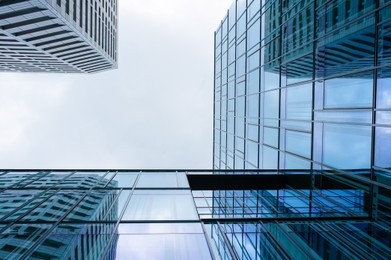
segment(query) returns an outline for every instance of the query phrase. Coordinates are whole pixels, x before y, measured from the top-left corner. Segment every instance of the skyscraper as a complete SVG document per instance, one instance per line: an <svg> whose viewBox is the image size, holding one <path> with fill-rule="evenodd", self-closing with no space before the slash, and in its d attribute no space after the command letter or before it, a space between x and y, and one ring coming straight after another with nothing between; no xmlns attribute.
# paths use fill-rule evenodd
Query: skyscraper
<svg viewBox="0 0 391 260"><path fill-rule="evenodd" d="M215 34L214 169L371 169L374 178L378 172L389 171L391 164L390 79L391 13L388 1L284 1L239 0L234 2Z"/></svg>
<svg viewBox="0 0 391 260"><path fill-rule="evenodd" d="M215 234L233 236L228 242L220 242L221 257L226 251L238 258L255 258L333 259L354 258L373 259L390 257L390 245L383 244L379 234L390 228L391 119L390 90L391 3L384 1L338 1L235 0L215 32L214 135L214 169L235 169L234 175L241 169L261 169L258 174L268 174L270 170L275 170L277 174L266 181L279 183L281 177L286 186L282 189L271 189L213 192L215 215L231 213L235 224L214 225ZM298 174L307 174L315 186L309 189L289 184L288 178L305 183ZM361 244L353 245L350 241L361 241L364 237L369 244L384 248L384 255ZM268 218L270 212L278 212L271 224ZM255 212L260 215L259 223L251 216ZM243 210L235 209L235 204L244 206ZM337 216L345 216L341 223ZM383 233L389 240L390 232Z"/></svg>
<svg viewBox="0 0 391 260"><path fill-rule="evenodd" d="M215 34L215 98L214 167L210 170L0 170L0 253L3 258L36 259L54 258L121 259L391 259L391 224L390 138L391 134L389 68L391 4L385 1L331 1L239 0L234 2Z"/></svg>
<svg viewBox="0 0 391 260"><path fill-rule="evenodd" d="M0 71L37 72L82 73L91 73L117 68L117 12L117 0L5 0L0 2Z"/></svg>

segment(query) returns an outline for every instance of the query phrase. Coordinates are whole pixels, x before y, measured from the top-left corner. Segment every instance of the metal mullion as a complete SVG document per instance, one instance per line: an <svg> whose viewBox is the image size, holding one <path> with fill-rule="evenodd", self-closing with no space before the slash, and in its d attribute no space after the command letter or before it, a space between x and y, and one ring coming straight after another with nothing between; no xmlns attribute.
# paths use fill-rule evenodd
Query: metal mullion
<svg viewBox="0 0 391 260"><path fill-rule="evenodd" d="M118 191L120 191L117 195L113 201L111 205L107 210L107 212L103 217L103 219L107 219L106 218L110 211L114 206L115 204L118 200L123 191L123 188L122 188Z"/></svg>
<svg viewBox="0 0 391 260"><path fill-rule="evenodd" d="M312 193L311 193L307 196L303 191L295 189L288 185L287 184L287 189L288 187L290 191L291 190L301 195L301 196L296 198L299 199L299 200L305 202L303 203L308 203L308 208L309 208L308 212L309 216L311 216L312 204ZM308 201L306 200L307 198L308 200Z"/></svg>
<svg viewBox="0 0 391 260"><path fill-rule="evenodd" d="M379 37L379 27L378 25L380 20L379 15L380 17L379 4L379 0L377 0L375 4L376 4L375 22L375 33L374 56L374 66L376 67L373 72L373 76L372 109L372 122L371 145L371 156L370 179L371 181L369 187L369 215L372 219L374 216L374 212L375 188L373 183L375 180L375 171L373 167L375 164L375 152L376 130L376 119L377 111L376 113L377 99L377 88L378 68L377 70L378 62L378 51L379 45L378 41Z"/></svg>
<svg viewBox="0 0 391 260"><path fill-rule="evenodd" d="M345 207L342 203L340 203L329 197L325 196L322 195L321 197L330 202L344 209L354 216L357 216L357 212L356 214L355 212L350 210L350 209ZM318 191L316 189L314 192L319 194L320 195Z"/></svg>
<svg viewBox="0 0 391 260"><path fill-rule="evenodd" d="M285 259L292 259L288 253L285 249L275 238L269 231L265 226L263 222L261 221L258 222L258 223L260 227L260 231L261 233L263 232L267 238L271 239L272 242L279 248L281 253L284 255ZM277 224L276 222L275 224Z"/></svg>
<svg viewBox="0 0 391 260"><path fill-rule="evenodd" d="M115 226L113 230L117 230L124 214L132 196L135 190L135 188L138 182L141 175L141 173L140 171L134 183L134 185L125 203L121 213ZM101 260L105 260L105 257L109 250L114 239L115 235L115 233L113 233L110 238L103 252L100 257Z"/></svg>
<svg viewBox="0 0 391 260"><path fill-rule="evenodd" d="M107 187L111 182L118 174L118 172L117 170L106 184L104 187L104 188L108 188Z"/></svg>
<svg viewBox="0 0 391 260"><path fill-rule="evenodd" d="M239 260L240 259L236 252L230 245L231 245L228 238L226 233L224 231L220 223L221 222L217 222L217 226L222 238L223 238L224 243L226 244L226 248L228 248L228 250L233 260Z"/></svg>
<svg viewBox="0 0 391 260"><path fill-rule="evenodd" d="M213 260L217 260L215 256L214 255L212 247L211 242L209 239L209 236L207 236L206 227L205 229L205 225L202 221L200 224L202 228L205 239L209 250L210 255L212 259Z"/></svg>
<svg viewBox="0 0 391 260"><path fill-rule="evenodd" d="M308 248L304 248L301 244L297 242L297 238L296 240L284 227L283 224L276 222L274 223L279 227L279 231L281 231L289 241L297 247L303 254L307 256L307 259L313 259L313 255L309 254L309 252ZM308 245L307 245L308 247L310 246Z"/></svg>
<svg viewBox="0 0 391 260"><path fill-rule="evenodd" d="M269 207L273 209L277 214L278 216L278 207L277 209L266 200L263 196L264 195L260 195L257 190L254 190L259 198L262 202L262 203L267 205Z"/></svg>
<svg viewBox="0 0 391 260"><path fill-rule="evenodd" d="M370 253L373 258L373 254L377 254L376 259L380 259L384 255L379 254L380 250L376 250L376 247L377 249L386 250L381 252L384 254L388 251L387 255L391 255L391 251L390 248L381 243L376 239L373 239L370 235L369 237L368 233L361 230L349 223L345 224L350 227L348 228L352 231L360 232L361 233L361 237L364 237L366 241L365 242L361 242L356 236L348 232L345 234L352 240L357 241L357 245L361 243L362 244L371 244L370 248L371 247L373 251L374 252ZM375 249L373 249L373 244L375 244Z"/></svg>
<svg viewBox="0 0 391 260"><path fill-rule="evenodd" d="M58 225L63 220L83 201L92 191L92 189L90 189L89 192L85 193L76 203L63 214L64 215L58 219L52 226L52 227L47 230L35 243L34 245L29 248L29 250L22 255L20 259L22 260L27 259L30 257L30 256L34 251L50 234Z"/></svg>
<svg viewBox="0 0 391 260"><path fill-rule="evenodd" d="M337 248L344 249L349 249L348 256L352 258L351 254L355 254L356 253L355 257L360 258L364 257L364 259L371 259L371 256L369 255L363 250L358 246L352 244L350 240L348 240L342 236L336 234L340 234L339 230L333 227L327 223L317 223L316 226L317 231L327 231L325 232L321 232L328 237L329 237L329 243L334 244ZM326 229L325 225L329 227L329 229Z"/></svg>

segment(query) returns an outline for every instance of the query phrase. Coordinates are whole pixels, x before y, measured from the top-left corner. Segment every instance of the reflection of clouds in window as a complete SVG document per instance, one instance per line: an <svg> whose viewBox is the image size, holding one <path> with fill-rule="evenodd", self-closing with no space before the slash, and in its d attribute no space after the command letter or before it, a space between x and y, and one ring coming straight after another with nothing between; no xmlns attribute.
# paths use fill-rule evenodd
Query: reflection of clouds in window
<svg viewBox="0 0 391 260"><path fill-rule="evenodd" d="M371 149L370 150L371 142L371 128L364 126L349 126L326 124L324 125L323 146L323 163L330 166L343 169L351 169L368 168L370 167Z"/></svg>
<svg viewBox="0 0 391 260"><path fill-rule="evenodd" d="M391 78L383 78L378 80L377 95L377 108L391 108Z"/></svg>
<svg viewBox="0 0 391 260"><path fill-rule="evenodd" d="M371 107L372 105L372 92L373 85L372 76L370 79L361 77L357 78L339 78L327 80L325 84L325 108L348 108Z"/></svg>
<svg viewBox="0 0 391 260"><path fill-rule="evenodd" d="M375 165L381 167L391 167L391 128L381 127L377 127L376 130L375 151Z"/></svg>

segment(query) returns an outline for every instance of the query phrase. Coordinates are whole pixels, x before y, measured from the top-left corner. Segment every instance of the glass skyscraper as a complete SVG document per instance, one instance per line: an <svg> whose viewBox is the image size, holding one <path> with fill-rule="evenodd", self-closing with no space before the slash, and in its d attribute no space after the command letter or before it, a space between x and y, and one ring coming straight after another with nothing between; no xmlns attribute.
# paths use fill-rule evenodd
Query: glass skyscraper
<svg viewBox="0 0 391 260"><path fill-rule="evenodd" d="M45 72L68 73L91 73L117 68L117 13L117 0L2 0L0 4L0 71L16 72Z"/></svg>
<svg viewBox="0 0 391 260"><path fill-rule="evenodd" d="M391 259L391 80L391 2L383 0L353 1L337 1L239 0L234 2L215 33L214 140L214 164L211 170L0 170L0 259L315 259ZM72 1L56 1L57 8L71 11ZM13 3L31 2L14 0ZM0 5L12 1L0 1Z"/></svg>
<svg viewBox="0 0 391 260"><path fill-rule="evenodd" d="M391 90L390 85L391 9L390 2L382 0L348 1L335 1L239 0L234 2L215 33L215 87L214 130L214 169L311 169L316 170L371 169L371 179L383 174L388 175L391 164Z"/></svg>
<svg viewBox="0 0 391 260"><path fill-rule="evenodd" d="M215 225L216 234L227 233L232 240L222 241L218 247L222 257L226 253L234 258L287 259L390 259L390 242L391 164L391 62L391 2L382 0L354 1L338 1L238 0L233 3L215 33L214 126L214 170L244 170L257 169L262 176L270 170L276 171L277 175L267 180L273 182L284 178L285 188L274 190L267 189L246 191L214 191L212 196L214 203L214 214L226 213L223 209L230 208L235 224ZM286 178L292 178L301 183L300 174L307 175L313 185L310 189L293 187ZM245 206L244 210L235 211L235 204ZM261 215L259 221L254 221L254 212ZM270 213L275 219L270 222Z"/></svg>

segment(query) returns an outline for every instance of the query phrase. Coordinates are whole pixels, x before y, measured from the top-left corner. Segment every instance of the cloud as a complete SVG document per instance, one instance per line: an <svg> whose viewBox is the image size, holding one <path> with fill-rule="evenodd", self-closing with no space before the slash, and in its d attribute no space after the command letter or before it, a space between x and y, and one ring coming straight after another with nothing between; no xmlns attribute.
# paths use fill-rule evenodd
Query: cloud
<svg viewBox="0 0 391 260"><path fill-rule="evenodd" d="M119 39L119 69L92 75L22 74L24 73L2 74L2 82L8 82L0 87L0 122L2 126L0 140L0 168L212 168L213 54L213 34L231 1L181 0L158 1L154 0L126 0L119 3L120 18Z"/></svg>

